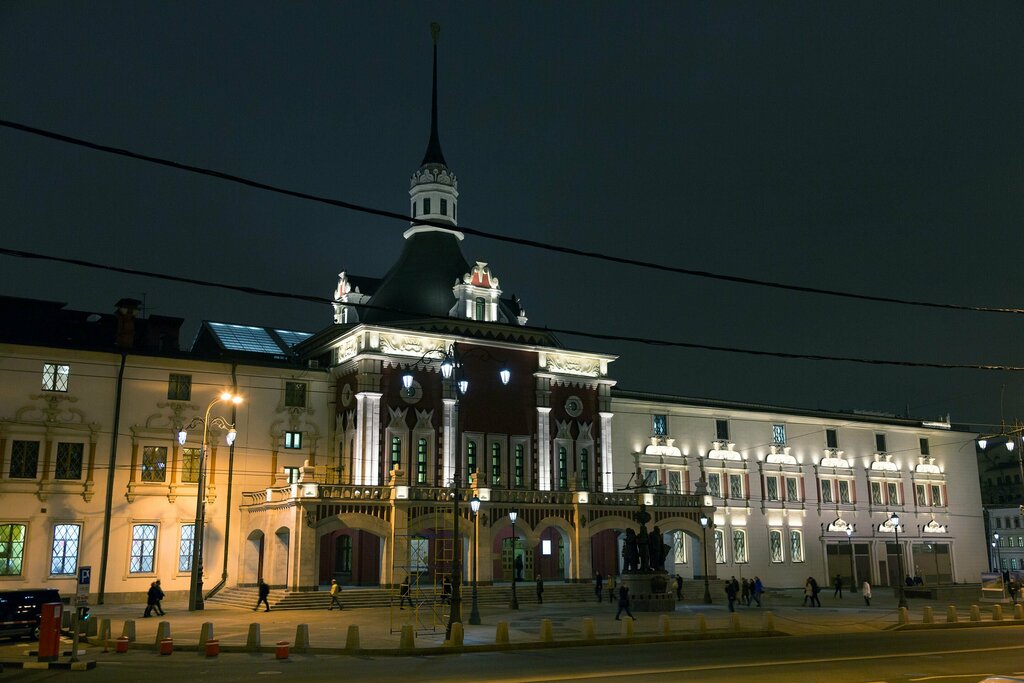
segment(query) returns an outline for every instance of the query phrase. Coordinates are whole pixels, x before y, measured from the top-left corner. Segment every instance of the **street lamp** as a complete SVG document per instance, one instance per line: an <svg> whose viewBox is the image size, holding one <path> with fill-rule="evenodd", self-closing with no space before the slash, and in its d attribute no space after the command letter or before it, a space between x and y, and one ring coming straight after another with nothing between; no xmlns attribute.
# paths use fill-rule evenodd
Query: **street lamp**
<svg viewBox="0 0 1024 683"><path fill-rule="evenodd" d="M702 543L704 571L704 604L712 604L712 598L710 593L708 575L708 567L706 535L706 531L710 521L706 514L702 512L699 518L700 524L702 528Z"/></svg>
<svg viewBox="0 0 1024 683"><path fill-rule="evenodd" d="M1001 558L1001 551L999 542L1000 540L1000 533L993 533L993 539L992 546L995 550L996 566L996 571L1002 573Z"/></svg>
<svg viewBox="0 0 1024 683"><path fill-rule="evenodd" d="M472 568L472 599L471 614L468 622L473 625L477 625L481 624L481 618L478 610L477 593L478 537L478 514L481 504L479 497L475 496L470 500L470 505L473 516L474 523Z"/></svg>
<svg viewBox="0 0 1024 683"><path fill-rule="evenodd" d="M510 609L519 610L519 604L517 599L516 588L517 571L516 566L516 556L517 536L515 526L518 515L517 511L509 511L509 517L512 523L512 592L510 605Z"/></svg>
<svg viewBox="0 0 1024 683"><path fill-rule="evenodd" d="M451 570L452 591L449 618L446 630L446 638L451 639L452 623L461 623L461 540L459 532L459 518L461 465L462 461L461 444L461 413L459 409L460 397L469 391L469 381L466 375L464 363L465 359L476 354L488 359L495 360L485 348L474 347L465 352L461 351L456 341L444 349L434 349L426 353L403 374L401 379L403 387L408 391L412 389L413 381L412 369L429 367L433 361L439 361L440 372L454 399L454 409L456 418L455 441L460 444L454 454L454 469L451 483L452 493L453 539L454 549ZM498 374L502 384L507 385L512 373L502 364Z"/></svg>
<svg viewBox="0 0 1024 683"><path fill-rule="evenodd" d="M851 554L851 565L852 579L851 592L856 591L857 587L856 562L855 563L854 547L852 542L853 526L847 526L845 530L849 543Z"/></svg>
<svg viewBox="0 0 1024 683"><path fill-rule="evenodd" d="M890 525L894 529L897 548L899 573L898 580L898 608L904 608L908 606L906 600L904 590L904 575L902 549L899 542L899 528L900 520L897 514L893 512L889 519Z"/></svg>
<svg viewBox="0 0 1024 683"><path fill-rule="evenodd" d="M210 417L210 413L215 404L229 401L237 405L243 401L241 396L226 391L209 403L203 418L196 417L186 426L181 428L178 433L179 444L184 445L187 439L188 430L203 424L203 435L198 464L196 514L194 523L189 600L189 611L204 610L205 606L203 594L203 555L206 494L206 469L205 465L208 442L209 429L211 425L227 431L226 440L229 447L234 443L237 433L233 425L220 416Z"/></svg>

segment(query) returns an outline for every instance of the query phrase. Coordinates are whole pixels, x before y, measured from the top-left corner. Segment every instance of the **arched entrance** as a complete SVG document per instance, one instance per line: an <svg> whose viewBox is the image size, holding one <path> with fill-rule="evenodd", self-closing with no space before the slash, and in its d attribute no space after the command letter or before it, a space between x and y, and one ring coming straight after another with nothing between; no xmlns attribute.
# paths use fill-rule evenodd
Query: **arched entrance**
<svg viewBox="0 0 1024 683"><path fill-rule="evenodd" d="M268 583L273 586L288 588L289 584L288 576L290 544L290 529L286 527L281 527L275 532L273 544L273 550L271 554L272 564Z"/></svg>
<svg viewBox="0 0 1024 683"><path fill-rule="evenodd" d="M253 530L244 541L242 564L240 575L240 585L256 585L263 575L264 567L264 546L265 536L261 530Z"/></svg>

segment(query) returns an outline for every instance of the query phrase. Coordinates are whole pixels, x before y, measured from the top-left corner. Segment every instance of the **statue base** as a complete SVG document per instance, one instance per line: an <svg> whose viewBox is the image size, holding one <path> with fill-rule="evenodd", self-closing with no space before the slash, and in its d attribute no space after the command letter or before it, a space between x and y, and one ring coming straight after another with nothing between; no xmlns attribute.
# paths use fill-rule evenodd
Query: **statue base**
<svg viewBox="0 0 1024 683"><path fill-rule="evenodd" d="M627 573L621 575L620 583L626 585L629 589L632 610L643 612L670 612L675 610L676 600L674 592L669 592L669 578L667 572L648 572L646 573Z"/></svg>

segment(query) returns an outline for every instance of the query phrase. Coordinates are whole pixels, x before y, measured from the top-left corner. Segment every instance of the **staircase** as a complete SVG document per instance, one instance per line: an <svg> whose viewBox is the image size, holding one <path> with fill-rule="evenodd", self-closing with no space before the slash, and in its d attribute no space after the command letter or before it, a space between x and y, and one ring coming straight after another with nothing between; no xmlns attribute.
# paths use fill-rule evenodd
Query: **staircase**
<svg viewBox="0 0 1024 683"><path fill-rule="evenodd" d="M343 588L339 598L345 609L380 608L399 603L398 589L362 588ZM282 590L272 590L268 599L273 610L327 609L331 601L327 589L320 591L290 592ZM592 584L570 583L546 583L543 598L547 603L565 603L591 601L595 600ZM258 590L254 587L234 587L225 589L206 601L214 605L234 607L253 610L258 599ZM490 585L477 588L479 605L508 605L511 600L511 584ZM534 582L517 583L517 600L521 605L537 604ZM441 598L431 590L420 590L418 597L414 589L412 599L428 601ZM462 586L462 600L466 604L470 598L472 589L468 583Z"/></svg>

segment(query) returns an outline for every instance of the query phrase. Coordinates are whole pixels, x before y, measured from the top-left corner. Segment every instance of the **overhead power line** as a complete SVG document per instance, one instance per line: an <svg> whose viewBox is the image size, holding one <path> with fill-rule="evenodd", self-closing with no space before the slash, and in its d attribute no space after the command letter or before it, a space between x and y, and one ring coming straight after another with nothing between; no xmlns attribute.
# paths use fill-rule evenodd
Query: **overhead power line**
<svg viewBox="0 0 1024 683"><path fill-rule="evenodd" d="M1021 314L1024 308L976 306L916 300L897 297L873 295L784 283L680 267L607 254L533 240L492 233L466 226L457 226L460 232L487 239L565 254L647 269L741 284L865 301L941 309L979 312ZM90 149L233 182L257 189L381 217L409 222L410 216L342 200L276 186L241 176L187 164L97 143L0 118L0 126ZM417 223L448 229L452 228L451 224L439 221L418 218Z"/></svg>
<svg viewBox="0 0 1024 683"><path fill-rule="evenodd" d="M961 364L879 359L770 351L669 340L601 333L554 327L532 327L528 329L600 340L639 343L653 346L681 348L802 360L850 362L861 364L946 369L994 370L1003 371L1023 371L1024 367L993 364ZM125 274L230 290L248 294L288 299L312 303L334 305L335 300L325 297L270 290L242 285L216 282L181 276L110 265L74 258L60 257L0 247L0 255L49 261ZM361 310L377 310L408 316L412 319L452 322L451 318L435 316L423 312L369 304L346 304Z"/></svg>

